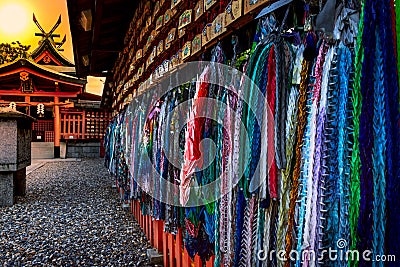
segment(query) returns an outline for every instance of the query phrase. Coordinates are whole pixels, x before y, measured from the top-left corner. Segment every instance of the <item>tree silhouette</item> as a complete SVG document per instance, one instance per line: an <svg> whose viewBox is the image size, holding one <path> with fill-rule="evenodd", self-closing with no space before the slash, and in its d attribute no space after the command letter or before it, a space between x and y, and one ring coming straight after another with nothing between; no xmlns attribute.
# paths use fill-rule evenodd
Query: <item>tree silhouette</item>
<svg viewBox="0 0 400 267"><path fill-rule="evenodd" d="M0 46L0 65L11 62L15 61L16 59L23 58L27 59L30 55L28 52L31 46L29 45L23 45L18 41L14 42L10 43L12 44L6 43L1 43Z"/></svg>

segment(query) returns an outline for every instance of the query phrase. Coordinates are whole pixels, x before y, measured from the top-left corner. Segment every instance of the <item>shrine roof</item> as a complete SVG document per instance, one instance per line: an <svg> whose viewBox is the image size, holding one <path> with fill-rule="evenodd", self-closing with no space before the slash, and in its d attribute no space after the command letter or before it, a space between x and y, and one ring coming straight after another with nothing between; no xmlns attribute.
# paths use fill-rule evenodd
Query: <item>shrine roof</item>
<svg viewBox="0 0 400 267"><path fill-rule="evenodd" d="M85 84L86 84L86 80L62 73L56 71L50 67L43 66L36 63L31 60L27 59L19 59L12 62L0 65L0 77L3 77L17 73L24 70L29 72L30 71L36 72L36 73L41 75L51 80L73 84L80 87Z"/></svg>

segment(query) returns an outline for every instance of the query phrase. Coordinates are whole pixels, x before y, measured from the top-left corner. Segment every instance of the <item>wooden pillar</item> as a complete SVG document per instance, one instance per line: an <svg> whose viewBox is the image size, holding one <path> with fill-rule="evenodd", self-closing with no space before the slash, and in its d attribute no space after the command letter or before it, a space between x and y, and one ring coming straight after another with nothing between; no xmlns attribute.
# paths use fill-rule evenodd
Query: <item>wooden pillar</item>
<svg viewBox="0 0 400 267"><path fill-rule="evenodd" d="M165 267L169 267L169 253L168 238L168 234L165 232L164 231L162 235L163 237L163 266Z"/></svg>
<svg viewBox="0 0 400 267"><path fill-rule="evenodd" d="M153 246L158 249L157 250L162 252L163 250L163 222L160 220L155 220L153 221L154 225L153 224L154 232L154 244Z"/></svg>
<svg viewBox="0 0 400 267"><path fill-rule="evenodd" d="M59 105L58 105L60 101L58 96L55 96L54 99L54 158L60 158L60 143L61 135L60 114L60 109ZM59 87L58 82L55 82L56 90L56 92L59 92Z"/></svg>
<svg viewBox="0 0 400 267"><path fill-rule="evenodd" d="M189 255L189 254L186 249L185 247L184 250L182 257L182 260L183 266L191 266L192 264L192 260Z"/></svg>
<svg viewBox="0 0 400 267"><path fill-rule="evenodd" d="M30 103L30 96L25 96L25 100L23 100L27 103ZM30 106L27 106L26 109L26 114L30 116Z"/></svg>
<svg viewBox="0 0 400 267"><path fill-rule="evenodd" d="M203 266L202 263L201 259L200 259L199 255L195 255L194 261L194 265L195 267L199 267Z"/></svg>
<svg viewBox="0 0 400 267"><path fill-rule="evenodd" d="M169 262L169 266L172 267L176 265L175 262L175 236L171 234L168 234L168 240Z"/></svg>
<svg viewBox="0 0 400 267"><path fill-rule="evenodd" d="M214 267L214 264L215 256L212 256L206 263L206 267Z"/></svg>
<svg viewBox="0 0 400 267"><path fill-rule="evenodd" d="M176 266L178 267L182 267L182 260L183 250L182 246L183 239L182 234L182 230L180 227L176 236L175 251Z"/></svg>

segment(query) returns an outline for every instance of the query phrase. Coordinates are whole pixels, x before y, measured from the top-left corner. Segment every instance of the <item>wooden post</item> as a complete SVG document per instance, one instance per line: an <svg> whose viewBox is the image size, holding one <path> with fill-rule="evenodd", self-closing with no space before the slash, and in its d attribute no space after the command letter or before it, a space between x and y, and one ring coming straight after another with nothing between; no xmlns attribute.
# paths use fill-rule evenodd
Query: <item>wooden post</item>
<svg viewBox="0 0 400 267"><path fill-rule="evenodd" d="M184 250L182 257L183 266L191 266L192 261L185 247Z"/></svg>
<svg viewBox="0 0 400 267"><path fill-rule="evenodd" d="M202 262L199 256L197 254L194 259L194 266L197 267L201 267L202 266Z"/></svg>
<svg viewBox="0 0 400 267"><path fill-rule="evenodd" d="M212 256L206 263L206 267L214 267L214 264L215 256Z"/></svg>
<svg viewBox="0 0 400 267"><path fill-rule="evenodd" d="M176 236L175 250L176 266L179 267L183 267L182 262L182 257L183 253L182 244L183 241L182 236L182 230L180 227Z"/></svg>
<svg viewBox="0 0 400 267"><path fill-rule="evenodd" d="M30 103L30 96L25 96L25 101L26 103ZM26 114L30 116L31 115L30 112L30 106L27 106L27 113Z"/></svg>
<svg viewBox="0 0 400 267"><path fill-rule="evenodd" d="M86 113L84 110L82 117L82 139L86 139Z"/></svg>
<svg viewBox="0 0 400 267"><path fill-rule="evenodd" d="M168 234L165 232L164 231L162 236L163 238L163 265L164 267L168 267L169 265L169 253L168 238Z"/></svg>
<svg viewBox="0 0 400 267"><path fill-rule="evenodd" d="M153 223L153 219L150 215L149 217L149 240L152 246L154 247L154 232Z"/></svg>
<svg viewBox="0 0 400 267"><path fill-rule="evenodd" d="M175 244L174 235L170 234L168 234L168 243L169 259L169 266L175 266L174 262L175 256Z"/></svg>
<svg viewBox="0 0 400 267"><path fill-rule="evenodd" d="M163 249L163 222L160 220L155 220L154 223L154 247L157 248L158 251L162 251Z"/></svg>
<svg viewBox="0 0 400 267"><path fill-rule="evenodd" d="M54 158L60 158L60 142L61 136L60 129L61 131L60 122L60 108L58 104L59 104L59 98L58 96L54 96L54 134ZM56 89L56 93L60 91L59 87L58 82L55 82Z"/></svg>

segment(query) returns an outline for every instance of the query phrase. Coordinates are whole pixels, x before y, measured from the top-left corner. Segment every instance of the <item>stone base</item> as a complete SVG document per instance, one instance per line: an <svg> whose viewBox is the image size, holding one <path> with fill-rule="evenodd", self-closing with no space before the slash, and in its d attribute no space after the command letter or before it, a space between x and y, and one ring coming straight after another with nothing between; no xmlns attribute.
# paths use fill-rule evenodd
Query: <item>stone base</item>
<svg viewBox="0 0 400 267"><path fill-rule="evenodd" d="M147 252L147 256L150 262L150 264L163 264L163 255L159 253L158 252L156 249L148 249Z"/></svg>
<svg viewBox="0 0 400 267"><path fill-rule="evenodd" d="M12 206L14 203L14 196L26 196L26 168L21 169L15 172L0 172L0 206Z"/></svg>
<svg viewBox="0 0 400 267"><path fill-rule="evenodd" d="M14 177L13 181L14 183L14 196L25 196L26 194L26 168L24 168L16 172L15 171L13 175Z"/></svg>
<svg viewBox="0 0 400 267"><path fill-rule="evenodd" d="M13 172L0 172L0 206L4 207L5 206L12 206L14 203L14 181L13 183L14 177Z"/></svg>

